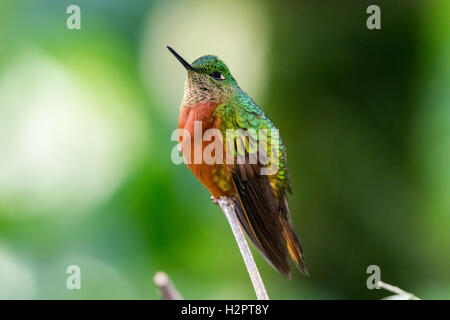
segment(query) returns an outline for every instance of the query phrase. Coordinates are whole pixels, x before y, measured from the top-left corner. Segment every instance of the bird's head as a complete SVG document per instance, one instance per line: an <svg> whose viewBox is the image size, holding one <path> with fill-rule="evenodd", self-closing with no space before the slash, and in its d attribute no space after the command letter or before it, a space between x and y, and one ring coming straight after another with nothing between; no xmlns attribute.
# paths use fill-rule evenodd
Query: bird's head
<svg viewBox="0 0 450 320"><path fill-rule="evenodd" d="M187 77L185 87L185 93L182 105L186 107L192 106L200 102L221 103L232 97L238 92L239 88L236 81L231 74L226 64L217 57L212 55L206 55L199 58L190 64L174 51L172 48L168 47L169 51L174 55L187 70Z"/></svg>

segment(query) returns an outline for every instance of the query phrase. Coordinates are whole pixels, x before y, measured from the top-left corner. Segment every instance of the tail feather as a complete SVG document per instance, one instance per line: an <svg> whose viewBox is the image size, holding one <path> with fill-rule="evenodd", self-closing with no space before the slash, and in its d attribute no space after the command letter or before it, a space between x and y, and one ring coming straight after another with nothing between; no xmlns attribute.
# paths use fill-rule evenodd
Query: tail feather
<svg viewBox="0 0 450 320"><path fill-rule="evenodd" d="M286 248L281 241L281 236L279 241L273 241L273 237L268 237L266 232L262 232L258 227L259 224L254 219L253 211L247 213L237 194L234 199L235 201L235 208L238 219L242 227L249 238L252 242L262 254L266 261L273 267L282 273L285 277L291 278L291 275ZM256 227L256 231L252 225L253 223Z"/></svg>
<svg viewBox="0 0 450 320"><path fill-rule="evenodd" d="M303 261L303 253L302 248L293 227L290 217L289 210L287 206L287 202L285 198L280 208L281 212L280 216L280 220L282 227L284 237L286 240L286 245L288 249L289 254L299 270L306 275L310 275L309 274L306 267Z"/></svg>
<svg viewBox="0 0 450 320"><path fill-rule="evenodd" d="M257 174L259 168L255 165L247 164L238 164L233 173L233 180L237 193L234 198L235 204L235 209L239 220L242 227L254 244L260 251L269 263L289 279L291 275L289 260L290 255L292 258L301 272L308 274L304 265L302 250L290 220L290 215L286 197L283 190L276 195L272 188L268 176Z"/></svg>

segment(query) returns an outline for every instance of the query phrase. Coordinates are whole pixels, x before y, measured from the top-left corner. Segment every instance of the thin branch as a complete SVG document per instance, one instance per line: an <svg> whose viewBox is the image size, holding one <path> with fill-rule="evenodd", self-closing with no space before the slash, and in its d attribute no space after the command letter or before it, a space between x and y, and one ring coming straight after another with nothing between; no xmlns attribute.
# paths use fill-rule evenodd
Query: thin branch
<svg viewBox="0 0 450 320"><path fill-rule="evenodd" d="M163 300L183 300L183 298L182 297L165 272L159 271L154 276L154 283L159 287L162 301Z"/></svg>
<svg viewBox="0 0 450 320"><path fill-rule="evenodd" d="M381 281L378 281L377 286L393 293L395 293L395 295L384 298L384 300L420 300L418 297L411 293L405 291L398 287L390 285Z"/></svg>
<svg viewBox="0 0 450 320"><path fill-rule="evenodd" d="M218 202L230 225L235 238L242 255L250 277L258 300L269 300L269 298L263 282L251 252L245 237L243 233L234 208L234 202L230 199L226 197L219 197Z"/></svg>

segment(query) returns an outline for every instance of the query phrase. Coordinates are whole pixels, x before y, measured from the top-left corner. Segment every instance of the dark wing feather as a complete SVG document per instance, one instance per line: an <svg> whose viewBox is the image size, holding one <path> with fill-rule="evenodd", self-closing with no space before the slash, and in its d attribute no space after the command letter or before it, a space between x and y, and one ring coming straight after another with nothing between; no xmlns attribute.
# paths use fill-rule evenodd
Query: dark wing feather
<svg viewBox="0 0 450 320"><path fill-rule="evenodd" d="M234 199L237 216L244 230L255 245L269 262L285 276L290 277L289 254L303 273L308 274L303 262L303 256L301 247L291 222L286 196L286 190L290 191L288 175L280 177L275 192L267 175L260 175L263 164L252 164L249 160L249 154L246 152L244 164L237 163L232 168L232 175L237 194ZM239 128L244 130L266 128L275 128L249 97L245 94L239 98L243 99L240 104L228 105L223 105L215 110L221 121L221 128L224 134L226 130ZM284 148L282 148L279 174L283 171L287 171L286 157ZM258 149L258 159L268 159L267 155L262 150Z"/></svg>
<svg viewBox="0 0 450 320"><path fill-rule="evenodd" d="M259 175L259 166L250 164L237 164L233 172L233 180L238 193L235 198L237 215L244 230L255 245L269 262L285 276L290 277L290 270L288 256L288 251L284 237L282 224L279 213L279 204L273 193L268 177Z"/></svg>

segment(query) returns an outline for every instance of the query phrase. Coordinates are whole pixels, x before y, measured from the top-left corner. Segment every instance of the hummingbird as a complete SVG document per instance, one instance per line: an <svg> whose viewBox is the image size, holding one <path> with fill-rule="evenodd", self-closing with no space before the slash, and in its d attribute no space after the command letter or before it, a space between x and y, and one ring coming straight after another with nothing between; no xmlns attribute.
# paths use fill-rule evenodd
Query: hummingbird
<svg viewBox="0 0 450 320"><path fill-rule="evenodd" d="M214 202L220 197L225 196L234 202L236 214L243 230L269 263L286 277L291 278L290 257L301 272L308 275L304 262L302 248L293 226L288 205L287 194L291 190L287 164L286 149L277 134L266 134L266 140L279 138L278 169L268 174L261 174L261 169L268 167L267 163L249 161L249 155L244 156L245 161L225 161L221 163L194 163L191 158L194 150L193 143L179 136L179 145L187 166L198 180L208 189ZM195 122L200 122L202 133L209 129L218 129L224 136L226 131L239 129L245 132L253 132L264 129L268 132L278 131L272 122L248 95L242 90L224 62L214 55L204 55L190 64L169 46L167 48L184 67L187 72L184 95L180 110L178 128L187 130L193 138ZM248 134L255 140L261 140L262 135ZM240 153L235 151L231 156L237 158ZM270 155L270 148L266 148L266 157ZM202 149L206 148L206 142L202 142ZM262 152L260 147L257 152Z"/></svg>

